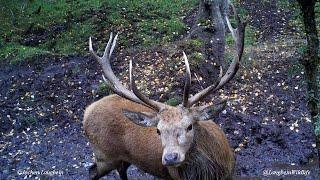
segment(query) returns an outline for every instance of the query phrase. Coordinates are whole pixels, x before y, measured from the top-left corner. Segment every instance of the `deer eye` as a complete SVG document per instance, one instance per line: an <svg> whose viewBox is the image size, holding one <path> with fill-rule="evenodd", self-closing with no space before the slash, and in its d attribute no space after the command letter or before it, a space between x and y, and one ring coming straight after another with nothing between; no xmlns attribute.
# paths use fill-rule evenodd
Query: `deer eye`
<svg viewBox="0 0 320 180"><path fill-rule="evenodd" d="M160 135L161 135L160 131L161 130L157 129L157 134Z"/></svg>
<svg viewBox="0 0 320 180"><path fill-rule="evenodd" d="M192 124L187 127L187 131L191 131L193 129L193 125Z"/></svg>

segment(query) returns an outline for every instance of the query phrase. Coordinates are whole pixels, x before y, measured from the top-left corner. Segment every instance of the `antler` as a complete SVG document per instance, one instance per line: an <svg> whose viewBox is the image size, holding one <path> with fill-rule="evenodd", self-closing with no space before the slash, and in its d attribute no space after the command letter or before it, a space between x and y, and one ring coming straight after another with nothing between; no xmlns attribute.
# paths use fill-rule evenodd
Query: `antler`
<svg viewBox="0 0 320 180"><path fill-rule="evenodd" d="M186 55L184 51L183 53L183 57L185 62L186 70L186 76L184 89L183 100L183 105L184 107L188 107L188 100L190 91L188 90L190 90L191 80L191 75L189 63Z"/></svg>
<svg viewBox="0 0 320 180"><path fill-rule="evenodd" d="M223 76L222 66L221 68L220 66L220 74L218 79L216 83L209 86L196 94L189 99L188 100L189 92L189 88L186 88L185 87L184 96L184 104L183 102L184 107L190 107L210 93L213 93L220 89L235 76L236 73L239 68L239 64L241 60L243 52L244 47L244 43L245 31L246 21L242 21L238 14L237 13L236 9L232 3L230 2L232 9L236 19L237 24L237 28L233 28L229 20L228 16L226 16L226 21L229 29L233 37L236 50L236 54L227 71ZM186 83L186 87L188 86L187 80Z"/></svg>
<svg viewBox="0 0 320 180"><path fill-rule="evenodd" d="M129 72L130 74L130 84L133 92L142 102L159 111L163 108L164 105L158 102L150 100L150 99L145 96L141 93L139 91L137 88L137 87L135 83L135 79L132 72L133 71L132 68L132 60L130 60Z"/></svg>
<svg viewBox="0 0 320 180"><path fill-rule="evenodd" d="M118 35L117 33L113 39L113 35L111 32L110 37L102 57L99 57L95 52L92 47L92 41L90 36L89 41L89 50L92 55L99 63L102 67L104 73L103 78L104 80L112 90L115 93L122 97L135 102L149 107L155 110L160 111L164 106L164 104L148 99L147 97L141 94L138 90L134 81L134 78L132 74L132 61L130 61L130 69L129 67L130 75L130 82L133 92L129 90L121 84L120 80L116 77L112 69L110 61L113 51L114 51Z"/></svg>

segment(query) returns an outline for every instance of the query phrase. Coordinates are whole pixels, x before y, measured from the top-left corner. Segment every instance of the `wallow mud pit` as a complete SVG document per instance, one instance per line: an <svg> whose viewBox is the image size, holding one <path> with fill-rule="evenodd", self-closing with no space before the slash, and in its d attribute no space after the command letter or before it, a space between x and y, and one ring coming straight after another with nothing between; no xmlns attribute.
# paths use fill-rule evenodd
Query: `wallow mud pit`
<svg viewBox="0 0 320 180"><path fill-rule="evenodd" d="M92 150L87 140L84 136L81 123L84 109L90 103L101 98L105 93L98 92L100 72L96 73L97 65L93 59L77 57L52 57L49 62L45 57L38 57L44 59L38 63L32 62L16 65L3 66L0 74L1 134L0 140L1 154L0 163L1 179L37 177L48 177L44 175L29 175L22 172L39 171L50 171L54 178L71 179L88 178L88 168L93 162ZM295 61L287 59L270 63L266 61L269 66L263 65L269 69L277 69L278 73L256 69L263 77L252 74L245 79L241 79L241 73L225 90L227 96L234 96L231 91L238 89L237 96L244 97L243 102L231 101L226 108L214 121L221 126L228 138L230 144L235 151L236 157L236 176L247 177L262 177L265 170L307 169L311 171L310 179L315 179L317 158L312 126L306 105L307 98L305 94L306 90L304 85L293 88L299 85L303 75L300 70L293 75L288 75L286 71ZM154 177L143 172L132 165L128 171L128 179L154 179ZM108 175L107 179L120 179L115 171ZM174 87L170 92L179 92L181 87ZM285 86L293 87L288 91ZM92 90L96 90L96 94L92 95ZM62 172L61 176L55 175ZM242 108L246 108L244 113Z"/></svg>

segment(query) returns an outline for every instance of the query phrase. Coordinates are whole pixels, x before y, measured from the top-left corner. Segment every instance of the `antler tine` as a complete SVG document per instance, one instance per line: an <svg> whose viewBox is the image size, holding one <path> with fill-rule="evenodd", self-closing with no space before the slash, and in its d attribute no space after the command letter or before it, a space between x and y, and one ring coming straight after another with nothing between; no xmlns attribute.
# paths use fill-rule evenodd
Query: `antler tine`
<svg viewBox="0 0 320 180"><path fill-rule="evenodd" d="M136 94L132 92L122 85L120 81L115 75L112 69L110 61L113 52L115 48L118 35L117 33L114 39L112 34L111 32L109 40L106 47L105 48L104 55L100 58L93 49L92 44L92 40L90 36L89 41L89 50L92 55L99 63L102 67L104 73L103 78L106 84L110 87L112 91L122 97L140 104L142 104L153 109L158 110L162 103L150 100L150 102L146 103L145 99L143 100L136 96Z"/></svg>
<svg viewBox="0 0 320 180"><path fill-rule="evenodd" d="M89 39L89 51L96 60L98 60L99 64L101 60L101 59L94 51L92 45L92 40L90 36Z"/></svg>
<svg viewBox="0 0 320 180"><path fill-rule="evenodd" d="M115 75L113 72L110 61L110 57L109 55L111 51L110 52L110 47L111 43L115 44L117 39L117 35L113 40L113 36L111 32L110 37L108 43L105 49L104 54L102 57L99 57L93 49L92 44L92 40L90 36L89 41L89 50L90 52L93 56L99 63L102 67L104 74L106 78L109 82L109 84L111 84L119 89L120 88L121 90L122 86L124 88L121 84L119 80ZM120 87L117 87L118 86Z"/></svg>
<svg viewBox="0 0 320 180"><path fill-rule="evenodd" d="M226 73L222 76L222 69L220 66L220 74L217 83L211 85L198 93L190 98L189 97L188 105L191 106L200 100L204 97L209 93L213 93L220 89L222 87L234 77L236 73L239 68L239 64L241 60L243 52L244 46L244 42L245 30L246 22L243 22L237 13L236 9L230 1L229 2L229 3L233 9L233 14L234 12L237 22L237 28L234 29L231 24L228 17L226 15L226 21L229 29L233 37L236 50L236 52L235 56L228 69Z"/></svg>
<svg viewBox="0 0 320 180"><path fill-rule="evenodd" d="M113 34L111 31L110 35L109 40L106 47L105 46L105 50L103 56L105 60L109 60L110 55L108 58L108 52L110 52L110 45L112 41L116 42L116 37L113 41Z"/></svg>
<svg viewBox="0 0 320 180"><path fill-rule="evenodd" d="M148 105L154 109L158 111L160 111L163 107L164 106L159 103L155 101L153 101L148 98L141 93L140 92L137 87L135 83L135 79L133 75L133 69L132 60L130 60L129 71L130 82L131 88L134 94L144 103Z"/></svg>
<svg viewBox="0 0 320 180"><path fill-rule="evenodd" d="M236 39L236 29L233 28L230 22L228 17L226 15L225 21L226 19L227 25L230 31L233 38L234 39Z"/></svg>
<svg viewBox="0 0 320 180"><path fill-rule="evenodd" d="M188 100L190 92L191 80L191 75L189 63L186 55L184 51L183 53L183 56L185 64L186 69L186 73L185 76L186 76L184 89L183 100L183 106L185 107L189 107L188 104Z"/></svg>
<svg viewBox="0 0 320 180"><path fill-rule="evenodd" d="M115 48L117 37L118 39L118 34L120 33L117 33L112 44L109 55L109 58L111 58L111 56Z"/></svg>

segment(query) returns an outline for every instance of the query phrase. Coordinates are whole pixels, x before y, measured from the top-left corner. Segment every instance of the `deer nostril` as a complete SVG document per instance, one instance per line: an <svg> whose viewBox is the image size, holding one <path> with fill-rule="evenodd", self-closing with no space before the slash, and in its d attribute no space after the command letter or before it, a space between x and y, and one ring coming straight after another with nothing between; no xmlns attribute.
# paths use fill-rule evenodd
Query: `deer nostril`
<svg viewBox="0 0 320 180"><path fill-rule="evenodd" d="M178 153L172 153L165 155L165 160L167 164L173 164L177 162L179 156Z"/></svg>
<svg viewBox="0 0 320 180"><path fill-rule="evenodd" d="M173 153L173 159L175 162L178 158L178 153Z"/></svg>

